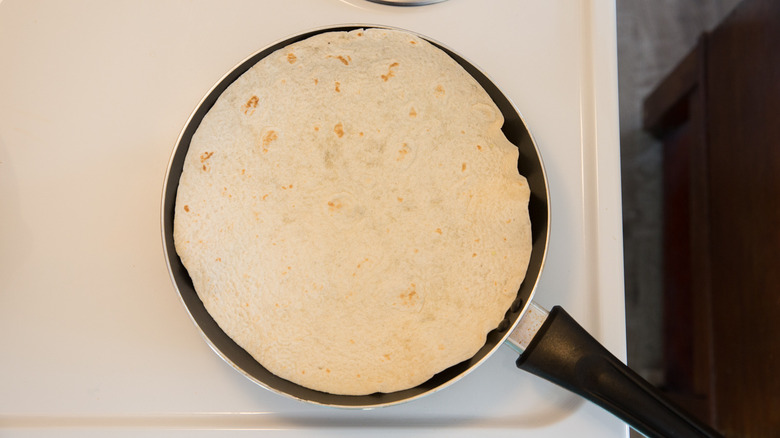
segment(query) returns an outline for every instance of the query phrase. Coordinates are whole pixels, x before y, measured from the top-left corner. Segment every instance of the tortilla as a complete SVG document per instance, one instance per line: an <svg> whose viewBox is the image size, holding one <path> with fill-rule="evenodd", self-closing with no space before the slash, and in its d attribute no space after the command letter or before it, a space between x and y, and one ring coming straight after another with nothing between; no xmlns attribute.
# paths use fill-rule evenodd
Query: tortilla
<svg viewBox="0 0 780 438"><path fill-rule="evenodd" d="M355 395L397 391L417 386L437 373L472 356L484 345L487 333L497 327L515 298L525 273L531 250L528 183L517 171L518 150L502 134L503 116L482 87L447 54L415 35L385 28L323 33L288 46L262 59L226 89L203 119L191 141L178 188L174 222L174 245L205 307L224 331L270 372L305 387L329 393Z"/></svg>

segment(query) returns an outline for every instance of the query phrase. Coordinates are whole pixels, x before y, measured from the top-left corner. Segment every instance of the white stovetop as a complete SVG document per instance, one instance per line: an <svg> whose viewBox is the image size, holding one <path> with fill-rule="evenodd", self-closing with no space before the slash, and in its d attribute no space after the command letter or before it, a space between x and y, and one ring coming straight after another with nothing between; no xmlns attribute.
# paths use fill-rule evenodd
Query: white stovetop
<svg viewBox="0 0 780 438"><path fill-rule="evenodd" d="M258 48L303 30L334 24L361 23L396 26L419 32L452 47L485 71L522 112L541 149L549 177L552 211L552 233L547 263L535 300L548 307L560 303L618 357L625 357L618 141L615 6L607 1L455 0L418 8L395 8L357 0L217 1L158 0L68 1L0 1L0 355L0 436L161 436L264 431L296 436L362 436L367 433L443 436L581 436L627 436L626 427L604 411L514 367L515 353L504 347L474 372L445 390L411 403L372 411L337 410L303 404L263 390L234 371L210 350L187 315L167 274L160 237L160 197L167 162L181 127L199 100L224 73Z"/></svg>

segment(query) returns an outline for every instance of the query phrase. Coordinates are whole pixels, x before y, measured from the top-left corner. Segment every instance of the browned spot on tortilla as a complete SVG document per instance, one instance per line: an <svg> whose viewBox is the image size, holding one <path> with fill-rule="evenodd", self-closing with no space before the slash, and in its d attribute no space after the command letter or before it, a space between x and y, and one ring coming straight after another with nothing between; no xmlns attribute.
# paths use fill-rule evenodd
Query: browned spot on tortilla
<svg viewBox="0 0 780 438"><path fill-rule="evenodd" d="M383 356L385 360L390 360L390 355L388 354L384 354Z"/></svg>
<svg viewBox="0 0 780 438"><path fill-rule="evenodd" d="M398 202L403 202L403 198L401 197L397 197Z"/></svg>
<svg viewBox="0 0 780 438"><path fill-rule="evenodd" d="M401 302L400 304L404 306L411 306L415 304L419 300L419 296L416 291L416 287L415 283L410 283L410 285L403 293L399 294L399 298Z"/></svg>
<svg viewBox="0 0 780 438"><path fill-rule="evenodd" d="M435 231L436 233L441 234L442 234L442 232L441 228L437 228Z"/></svg>
<svg viewBox="0 0 780 438"><path fill-rule="evenodd" d="M262 200L266 200L269 195L270 194L265 194L262 196Z"/></svg>
<svg viewBox="0 0 780 438"><path fill-rule="evenodd" d="M314 130L317 131L319 131L320 127L319 129L319 126L314 126Z"/></svg>
<svg viewBox="0 0 780 438"><path fill-rule="evenodd" d="M328 58L334 58L339 60L345 65L349 65L350 61L351 61L351 57L347 56L345 59L345 57L340 55L336 56L329 55Z"/></svg>
<svg viewBox="0 0 780 438"><path fill-rule="evenodd" d="M221 257L217 257L215 260L215 261L220 262L222 261Z"/></svg>
<svg viewBox="0 0 780 438"><path fill-rule="evenodd" d="M290 52L287 56L287 60L290 64L294 64L296 62L297 58L295 54L291 53Z"/></svg>
<svg viewBox="0 0 780 438"><path fill-rule="evenodd" d="M330 201L327 203L330 212L334 212L342 208L343 204L339 201Z"/></svg>
<svg viewBox="0 0 780 438"><path fill-rule="evenodd" d="M188 205L184 205L183 209L184 209L185 212L189 212L190 210Z"/></svg>
<svg viewBox="0 0 780 438"><path fill-rule="evenodd" d="M241 174L244 175L246 170L247 169L242 168L241 170Z"/></svg>
<svg viewBox="0 0 780 438"><path fill-rule="evenodd" d="M465 171L467 166L465 162L463 164L462 162L462 166L461 170L464 171Z"/></svg>
<svg viewBox="0 0 780 438"><path fill-rule="evenodd" d="M409 114L410 117L416 117L417 115L417 113L414 107L411 107Z"/></svg>
<svg viewBox="0 0 780 438"><path fill-rule="evenodd" d="M476 148L481 151L482 150L482 146L478 144L477 143Z"/></svg>
<svg viewBox="0 0 780 438"><path fill-rule="evenodd" d="M403 143L402 147L399 149L398 154L397 161L402 161L405 157L410 151L410 148L409 148L407 143Z"/></svg>
<svg viewBox="0 0 780 438"><path fill-rule="evenodd" d="M444 95L445 94L445 90L443 86L440 84L435 87L435 91L436 97L440 97Z"/></svg>
<svg viewBox="0 0 780 438"><path fill-rule="evenodd" d="M343 137L344 133L343 127L342 123L338 122L334 127L334 131L339 138Z"/></svg>
<svg viewBox="0 0 780 438"><path fill-rule="evenodd" d="M381 75L382 80L386 82L390 79L390 78L395 76L394 70L392 70L400 64L398 62L394 62L389 66L388 71L389 72L385 75Z"/></svg>
<svg viewBox="0 0 780 438"><path fill-rule="evenodd" d="M252 115L251 114L255 112L254 111L258 104L259 100L259 98L255 95L254 95L250 97L250 98L242 107L244 114Z"/></svg>
<svg viewBox="0 0 780 438"><path fill-rule="evenodd" d="M478 254L474 253L473 252L472 257L476 257L477 255Z"/></svg>
<svg viewBox="0 0 780 438"><path fill-rule="evenodd" d="M206 163L209 158L213 155L213 152L205 152L200 155L200 160L202 164L202 170L204 171L208 171L209 169L208 165Z"/></svg>
<svg viewBox="0 0 780 438"><path fill-rule="evenodd" d="M412 41L411 39L410 44L415 45L417 44L417 42L413 40Z"/></svg>
<svg viewBox="0 0 780 438"><path fill-rule="evenodd" d="M315 85L317 85L319 81L317 80L319 79L315 78L313 80Z"/></svg>
<svg viewBox="0 0 780 438"><path fill-rule="evenodd" d="M340 83L341 82L337 81L335 83L335 90L336 92L340 92Z"/></svg>
<svg viewBox="0 0 780 438"><path fill-rule="evenodd" d="M262 151L263 153L267 153L269 149L268 148L270 144L278 138L278 134L273 130L268 130L263 136L261 140L262 146Z"/></svg>

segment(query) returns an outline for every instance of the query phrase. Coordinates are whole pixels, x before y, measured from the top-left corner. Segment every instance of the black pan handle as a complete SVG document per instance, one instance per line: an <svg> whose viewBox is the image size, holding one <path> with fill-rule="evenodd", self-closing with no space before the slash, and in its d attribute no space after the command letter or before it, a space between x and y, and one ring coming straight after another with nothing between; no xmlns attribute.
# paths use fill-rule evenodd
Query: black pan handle
<svg viewBox="0 0 780 438"><path fill-rule="evenodd" d="M610 353L559 306L555 306L539 330L516 362L518 367L574 392L599 405L620 418L637 431L652 438L722 437L719 433L694 418L669 401L655 388Z"/></svg>

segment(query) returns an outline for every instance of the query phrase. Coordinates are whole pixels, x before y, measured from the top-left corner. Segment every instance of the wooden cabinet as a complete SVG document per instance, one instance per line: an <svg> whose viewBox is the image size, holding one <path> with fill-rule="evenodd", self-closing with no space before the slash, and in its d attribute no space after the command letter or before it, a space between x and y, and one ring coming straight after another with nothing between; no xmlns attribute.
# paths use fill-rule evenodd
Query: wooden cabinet
<svg viewBox="0 0 780 438"><path fill-rule="evenodd" d="M666 393L726 435L737 437L759 437L780 436L780 2L773 0L744 0L717 28L701 36L697 45L644 101L644 127L664 143L664 301Z"/></svg>

